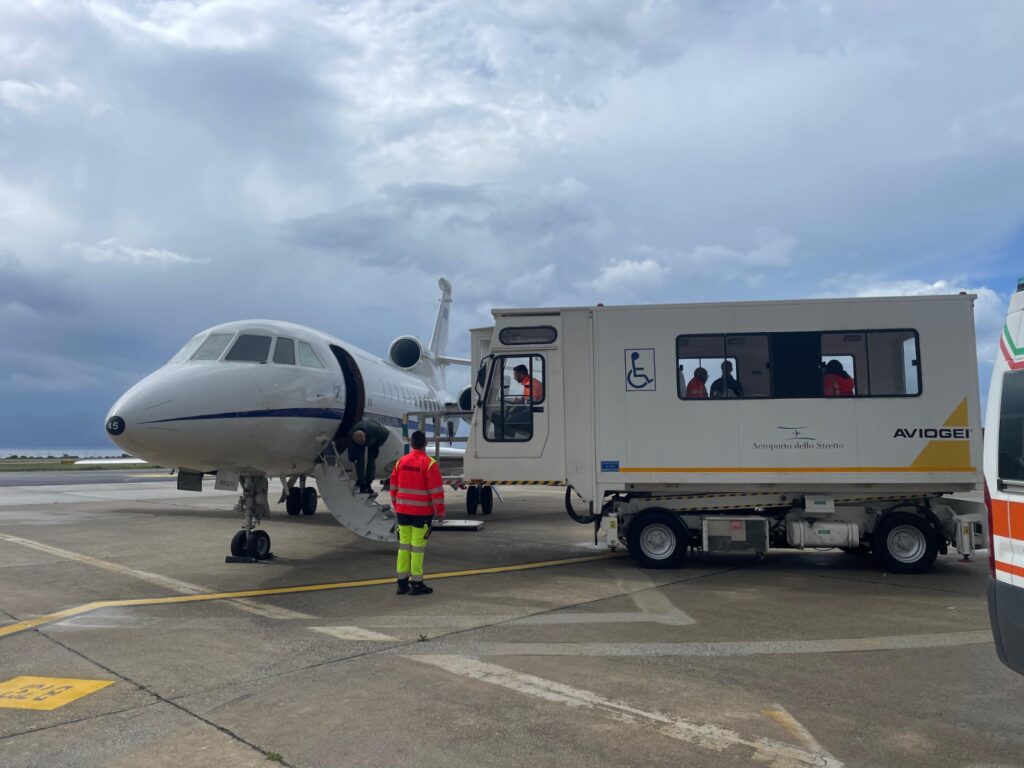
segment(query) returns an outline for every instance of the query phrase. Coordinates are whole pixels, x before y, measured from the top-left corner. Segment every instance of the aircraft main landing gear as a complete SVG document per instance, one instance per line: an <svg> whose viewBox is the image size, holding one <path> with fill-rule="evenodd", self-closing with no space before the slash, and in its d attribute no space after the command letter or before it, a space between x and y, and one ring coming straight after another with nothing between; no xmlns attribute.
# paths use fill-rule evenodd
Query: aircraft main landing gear
<svg viewBox="0 0 1024 768"><path fill-rule="evenodd" d="M267 499L268 481L266 477L256 477L246 476L241 478L242 493L234 509L244 516L242 527L232 538L230 546L230 555L225 558L225 562L251 562L272 558L270 536L264 531L257 529L262 517L269 514L269 507Z"/></svg>

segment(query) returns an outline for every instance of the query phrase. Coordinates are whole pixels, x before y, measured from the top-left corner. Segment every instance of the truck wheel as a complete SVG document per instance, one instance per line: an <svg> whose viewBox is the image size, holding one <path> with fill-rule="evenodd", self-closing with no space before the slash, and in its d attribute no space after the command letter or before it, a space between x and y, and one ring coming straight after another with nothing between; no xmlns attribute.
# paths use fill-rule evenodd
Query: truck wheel
<svg viewBox="0 0 1024 768"><path fill-rule="evenodd" d="M466 490L466 510L468 515L475 515L480 502L480 488L475 485L470 485Z"/></svg>
<svg viewBox="0 0 1024 768"><path fill-rule="evenodd" d="M493 512L494 494L492 486L483 486L480 490L480 500L481 510L483 515L489 515Z"/></svg>
<svg viewBox="0 0 1024 768"><path fill-rule="evenodd" d="M886 570L893 573L920 573L931 567L937 557L938 549L938 537L936 531L928 521L915 514L904 512L894 512L884 516L875 528L872 548L879 564Z"/></svg>
<svg viewBox="0 0 1024 768"><path fill-rule="evenodd" d="M645 568L665 569L679 566L685 558L689 539L686 527L675 515L663 510L651 510L641 513L628 527L628 548L633 557Z"/></svg>

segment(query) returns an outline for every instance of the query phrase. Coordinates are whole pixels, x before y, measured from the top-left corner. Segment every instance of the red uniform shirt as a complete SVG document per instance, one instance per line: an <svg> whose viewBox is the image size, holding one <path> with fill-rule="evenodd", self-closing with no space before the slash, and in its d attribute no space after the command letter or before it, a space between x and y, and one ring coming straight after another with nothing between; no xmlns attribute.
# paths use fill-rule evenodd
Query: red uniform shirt
<svg viewBox="0 0 1024 768"><path fill-rule="evenodd" d="M443 518L445 514L443 482L437 461L422 450L413 449L410 453L404 456L396 463L390 478L390 492L395 513L408 515L429 516L436 514L439 518Z"/></svg>
<svg viewBox="0 0 1024 768"><path fill-rule="evenodd" d="M853 396L855 393L855 380L851 377L844 377L840 375L830 373L825 375L823 380L824 394L827 397L840 396Z"/></svg>
<svg viewBox="0 0 1024 768"><path fill-rule="evenodd" d="M686 389L686 398L699 398L708 399L708 393L704 382L695 376L688 382Z"/></svg>

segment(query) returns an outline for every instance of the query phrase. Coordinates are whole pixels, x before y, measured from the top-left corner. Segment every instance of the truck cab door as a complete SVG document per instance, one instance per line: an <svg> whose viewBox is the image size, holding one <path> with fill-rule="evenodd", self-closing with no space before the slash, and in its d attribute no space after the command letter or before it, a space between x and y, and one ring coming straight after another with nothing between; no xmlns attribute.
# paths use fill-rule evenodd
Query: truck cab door
<svg viewBox="0 0 1024 768"><path fill-rule="evenodd" d="M552 366L553 357L542 351L518 351L514 353L493 355L474 424L477 456L481 458L541 458L548 442L553 405L557 400L554 387L558 377Z"/></svg>

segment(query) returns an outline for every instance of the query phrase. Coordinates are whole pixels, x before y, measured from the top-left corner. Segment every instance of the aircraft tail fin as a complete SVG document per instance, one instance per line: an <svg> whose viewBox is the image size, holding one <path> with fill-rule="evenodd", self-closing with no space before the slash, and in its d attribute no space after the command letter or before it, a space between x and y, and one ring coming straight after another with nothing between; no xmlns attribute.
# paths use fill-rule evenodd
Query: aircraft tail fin
<svg viewBox="0 0 1024 768"><path fill-rule="evenodd" d="M449 333L450 305L452 301L451 294L452 288L450 282L443 277L437 282L442 293L439 309L429 347L430 356L435 360L441 360L446 357Z"/></svg>

